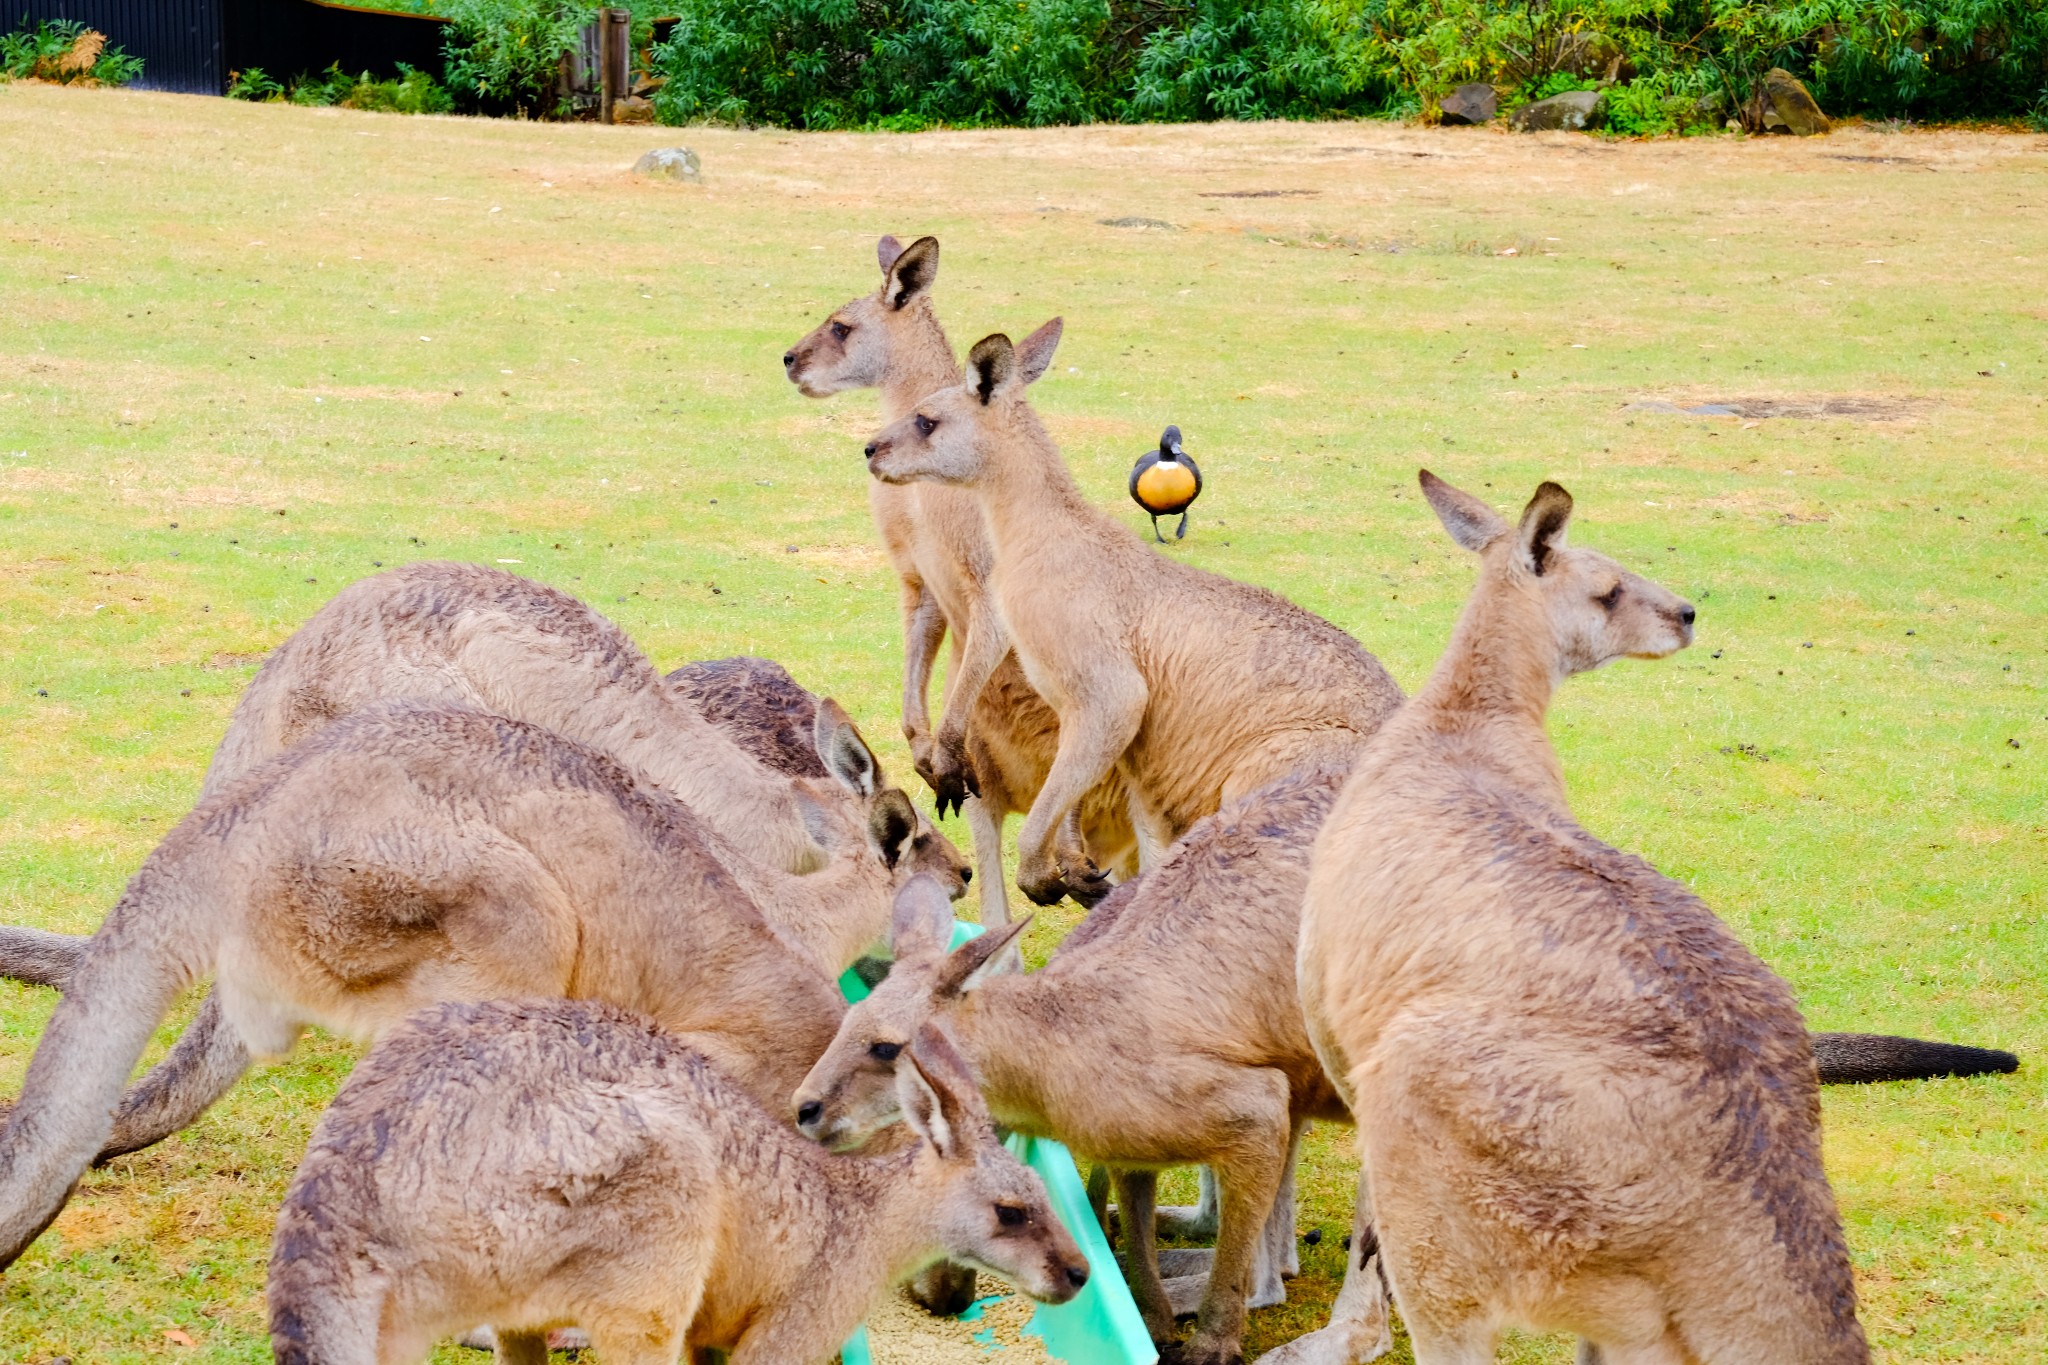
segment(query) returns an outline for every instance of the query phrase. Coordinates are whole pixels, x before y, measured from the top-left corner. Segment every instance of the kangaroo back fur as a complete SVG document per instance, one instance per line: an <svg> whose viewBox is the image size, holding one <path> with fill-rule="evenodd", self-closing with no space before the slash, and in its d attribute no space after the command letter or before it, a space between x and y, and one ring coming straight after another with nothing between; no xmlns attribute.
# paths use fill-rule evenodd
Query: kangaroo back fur
<svg viewBox="0 0 2048 1365"><path fill-rule="evenodd" d="M217 974L218 1037L251 1054L282 1052L309 1021L365 1038L434 1000L540 993L618 1000L680 1027L697 1027L728 1069L779 1106L829 1039L843 1008L831 976L887 923L894 873L867 853L805 878L750 863L673 799L606 755L530 725L471 711L394 703L343 718L202 802L154 852L85 952L31 1065L22 1100L0 1140L0 1250L10 1261L54 1214L84 1165L105 1145L121 1084L176 992L211 967ZM871 836L899 863L916 834L900 804Z"/></svg>
<svg viewBox="0 0 2048 1365"><path fill-rule="evenodd" d="M1010 1278L1036 1299L1064 1302L1087 1280L1087 1265L1051 1211L1042 1184L1001 1147L964 1069L940 1036L917 1039L904 1086L916 1144L875 1157L834 1157L803 1141L726 1074L695 1037L664 1034L639 1017L591 1002L537 1001L450 1005L426 1012L390 1033L357 1068L318 1128L277 1223L269 1289L275 1349L328 1365L416 1361L437 1336L485 1319L505 1343L573 1322L587 1330L604 1360L672 1363L686 1350L731 1349L734 1365L823 1365L884 1286L947 1252Z"/></svg>

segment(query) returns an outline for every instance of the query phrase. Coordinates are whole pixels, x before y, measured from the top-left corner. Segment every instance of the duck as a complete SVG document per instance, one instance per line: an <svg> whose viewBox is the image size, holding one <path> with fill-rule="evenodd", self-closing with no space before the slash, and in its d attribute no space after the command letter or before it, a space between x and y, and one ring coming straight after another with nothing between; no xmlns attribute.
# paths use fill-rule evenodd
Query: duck
<svg viewBox="0 0 2048 1365"><path fill-rule="evenodd" d="M1129 492L1134 501L1150 515L1156 541L1162 545L1168 542L1159 534L1158 517L1180 513L1175 540L1184 538L1188 523L1187 509L1201 493L1202 481L1199 469L1183 448L1181 432L1176 425L1167 425L1155 450L1146 452L1135 464L1129 478Z"/></svg>

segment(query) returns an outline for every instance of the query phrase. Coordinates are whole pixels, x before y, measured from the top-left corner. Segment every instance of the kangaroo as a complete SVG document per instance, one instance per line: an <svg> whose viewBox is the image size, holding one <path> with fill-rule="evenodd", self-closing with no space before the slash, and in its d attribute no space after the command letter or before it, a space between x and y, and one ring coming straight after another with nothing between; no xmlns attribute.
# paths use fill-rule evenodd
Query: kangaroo
<svg viewBox="0 0 2048 1365"><path fill-rule="evenodd" d="M1479 581L1430 680L1364 750L1316 842L1302 922L1297 975L1311 1040L1353 1103L1378 1248L1420 1365L1470 1365L1491 1359L1503 1323L1578 1334L1581 1361L1860 1365L1868 1359L1839 1217L1821 1165L1818 1095L1810 1043L1790 991L1684 886L1596 840L1573 820L1543 716L1561 680L1622 656L1663 658L1692 642L1693 606L1604 556L1563 543L1573 501L1553 482L1539 486L1517 525L1424 471L1421 487L1454 541L1480 555Z"/></svg>
<svg viewBox="0 0 2048 1365"><path fill-rule="evenodd" d="M270 656L239 704L202 786L202 799L326 722L384 697L481 705L603 747L686 801L744 854L795 871L814 870L837 849L867 855L865 828L888 786L865 743L835 704L829 744L845 750L845 762L832 772L813 754L813 773L778 773L690 705L686 695L669 685L617 627L568 594L495 569L457 563L419 563L361 580L340 593ZM103 1160L143 1148L187 1126L247 1069L234 1030L219 1027L218 1006L209 998L170 1055L128 1095ZM920 815L899 881L924 870L963 886L971 872L958 850ZM43 981L62 964L49 941L0 935L0 972Z"/></svg>
<svg viewBox="0 0 2048 1365"><path fill-rule="evenodd" d="M981 875L984 922L1007 922L1010 917L1000 838L1008 815L1027 811L1043 785L1058 745L1058 718L1030 685L1009 646L990 588L992 553L979 507L969 493L939 485L898 486L869 481L870 508L900 582L905 638L903 725L919 772L933 788L941 811L972 796L965 806ZM926 394L960 383L960 369L930 300L939 262L939 242L926 236L906 248L890 235L877 244L883 280L877 292L848 301L783 355L786 374L805 396L820 398L854 389L880 386L885 421L903 416ZM1112 772L1080 799L1079 831L1063 831L1075 854L1127 877L1137 870L1137 848L1120 779ZM932 734L928 705L930 676L939 648L947 640L952 650L937 737Z"/></svg>
<svg viewBox="0 0 2048 1365"><path fill-rule="evenodd" d="M1162 1281L1153 1247L1153 1197L1159 1168L1200 1162L1214 1170L1220 1194L1220 1224L1212 1271L1201 1294L1196 1331L1178 1357L1189 1364L1241 1360L1245 1308L1283 1300L1278 1271L1292 1245L1267 1246L1262 1286L1253 1284L1256 1255L1289 1165L1294 1138L1311 1118L1349 1121L1306 1036L1293 983L1294 925L1313 832L1342 782L1341 772L1284 778L1196 825L1163 862L1113 890L1040 971L1022 976L1000 971L1022 920L945 951L951 915L943 899L916 882L898 896L894 922L895 966L868 998L854 1005L795 1097L799 1130L836 1149L858 1146L899 1115L895 1086L903 1048L923 1028L942 1025L975 1071L995 1120L1020 1131L1048 1136L1116 1169L1126 1236L1127 1277L1153 1339L1172 1352L1178 1300Z"/></svg>
<svg viewBox="0 0 2048 1365"><path fill-rule="evenodd" d="M1001 333L983 339L971 351L966 382L928 394L865 446L870 472L883 485L934 483L971 492L988 525L996 603L1026 677L1059 717L1057 755L1019 835L1018 885L1031 900L1047 905L1077 891L1084 901L1100 895L1100 871L1057 852L1052 839L1080 797L1114 769L1125 781L1141 846L1160 851L1219 805L1300 767L1347 758L1402 700L1400 689L1376 660L1340 629L1272 593L1165 558L1084 499L1024 394L1049 366L1062 329L1057 318L1015 347Z"/></svg>
<svg viewBox="0 0 2048 1365"><path fill-rule="evenodd" d="M860 847L866 814L861 798L834 783L802 780L770 769L684 703L622 630L567 593L492 567L424 561L359 580L335 596L266 659L238 705L202 784L202 799L326 722L367 705L398 698L472 706L540 725L613 754L699 812L709 826L751 857L801 874L822 866L836 847Z"/></svg>
<svg viewBox="0 0 2048 1365"><path fill-rule="evenodd" d="M906 796L891 788L874 800L868 851L803 877L745 859L691 810L608 755L529 724L466 709L396 703L345 716L204 800L148 857L84 953L37 1050L0 1145L0 1268L11 1262L62 1206L71 1184L109 1137L125 1078L177 991L211 969L216 977L217 1027L243 1068L251 1055L282 1054L309 1022L358 1038L373 1037L408 1012L442 1000L542 994L606 999L650 1014L670 1029L702 1029L735 1077L779 1107L829 1041L843 1007L833 977L888 925L893 887L918 830ZM821 709L820 741L834 728L834 707ZM836 745L828 762L860 761Z"/></svg>
<svg viewBox="0 0 2048 1365"><path fill-rule="evenodd" d="M500 1362L544 1365L549 1327L580 1323L608 1365L668 1365L713 1349L730 1351L732 1365L825 1365L885 1288L943 1254L969 1260L1046 1303L1069 1301L1088 1280L1088 1264L1055 1216L1041 1181L1002 1147L960 1059L934 1029L907 1047L898 1101L918 1141L907 1150L871 1157L832 1156L797 1136L723 1072L716 1054L624 1011L581 1001L446 1004L392 1031L356 1069L318 1127L277 1222L267 1292L278 1365L400 1365L425 1359L436 1338L483 1317L496 1324Z"/></svg>

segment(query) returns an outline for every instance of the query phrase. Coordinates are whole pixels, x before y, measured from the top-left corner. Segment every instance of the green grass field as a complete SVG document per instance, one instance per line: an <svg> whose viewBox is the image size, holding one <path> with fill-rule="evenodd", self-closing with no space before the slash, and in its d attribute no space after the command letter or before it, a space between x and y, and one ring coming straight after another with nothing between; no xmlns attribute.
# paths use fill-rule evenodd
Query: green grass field
<svg viewBox="0 0 2048 1365"><path fill-rule="evenodd" d="M2032 1363L2048 1349L2048 601L2048 137L1850 130L1814 143L1726 138L1647 144L1359 124L945 133L905 137L555 126L382 116L142 94L0 87L0 920L87 931L190 801L235 699L262 655L353 578L420 556L503 562L593 601L662 663L757 651L847 702L898 775L896 595L866 512L859 442L876 424L872 394L811 403L783 382L776 357L830 307L872 286L878 234L941 236L940 308L958 345L1064 314L1067 340L1036 398L1085 488L1138 526L1122 474L1168 420L1181 425L1208 481L1188 542L1168 553L1281 590L1355 633L1410 687L1426 674L1472 578L1413 490L1419 464L1516 509L1544 476L1576 493L1575 533L1697 602L1699 644L1666 663L1626 663L1570 685L1552 722L1584 823L1691 884L1796 987L1812 1023L2008 1046L2028 1061L2015 1077L1830 1092L1826 1145L1880 1359ZM314 1040L174 1140L90 1176L67 1212L0 1284L0 1359L267 1361L262 1285L270 1220L310 1129L355 1051ZM1253 1315L1257 1350L1319 1322L1334 1289L1349 1206L1348 1132L1317 1133L1302 1223L1325 1229L1285 1307ZM1635 400L1885 399L1886 419L1706 418L1629 408ZM54 997L0 984L0 1086L16 1086ZM703 186L655 185L627 173L640 151L680 140L704 155ZM1503 1359L1568 1361L1568 1342L1518 1337ZM1051 913L1033 935L1041 956L1073 916Z"/></svg>

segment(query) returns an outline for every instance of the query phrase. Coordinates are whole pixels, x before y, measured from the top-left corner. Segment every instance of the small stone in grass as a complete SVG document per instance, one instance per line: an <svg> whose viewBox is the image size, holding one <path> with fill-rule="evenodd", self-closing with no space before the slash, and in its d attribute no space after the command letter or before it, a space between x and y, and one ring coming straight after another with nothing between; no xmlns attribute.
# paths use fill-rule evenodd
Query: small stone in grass
<svg viewBox="0 0 2048 1365"><path fill-rule="evenodd" d="M1321 1229L1317 1228L1312 1228L1305 1234L1304 1239L1305 1243L1312 1246L1319 1244L1322 1236Z"/></svg>
<svg viewBox="0 0 2048 1365"><path fill-rule="evenodd" d="M49 694L47 689L39 688L37 691L36 695L40 697L47 697Z"/></svg>
<svg viewBox="0 0 2048 1365"><path fill-rule="evenodd" d="M800 548L796 545L792 544L785 547L787 553L797 553Z"/></svg>
<svg viewBox="0 0 2048 1365"><path fill-rule="evenodd" d="M181 697L189 697L193 694L190 688L184 688L186 689L181 689L180 694Z"/></svg>

